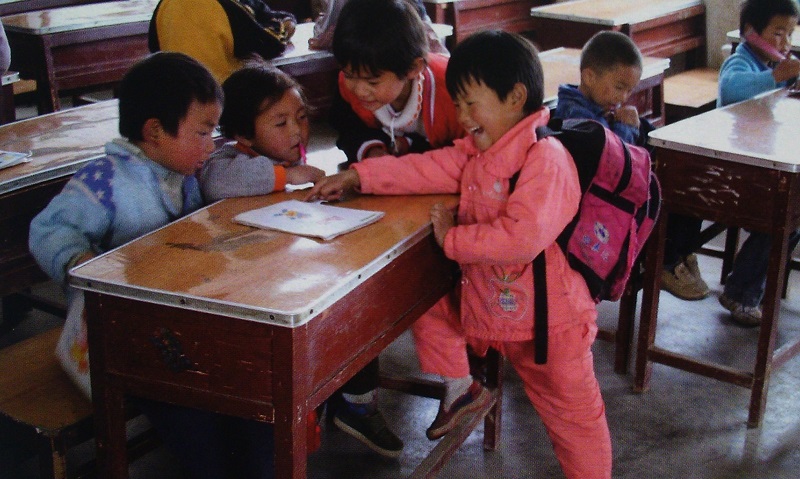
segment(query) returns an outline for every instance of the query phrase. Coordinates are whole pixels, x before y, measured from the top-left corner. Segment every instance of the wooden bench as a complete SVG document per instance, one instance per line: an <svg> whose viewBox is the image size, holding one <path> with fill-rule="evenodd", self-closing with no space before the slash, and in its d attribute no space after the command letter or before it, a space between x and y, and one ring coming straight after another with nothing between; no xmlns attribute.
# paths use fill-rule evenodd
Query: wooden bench
<svg viewBox="0 0 800 479"><path fill-rule="evenodd" d="M664 79L664 94L666 123L669 124L710 110L715 108L718 95L718 80L719 70L711 68L704 67L687 70L668 77Z"/></svg>
<svg viewBox="0 0 800 479"><path fill-rule="evenodd" d="M54 354L55 348L62 328L58 327L29 338L0 350L0 414L19 425L25 426L34 441L39 455L40 477L58 479L94 476L94 460L78 466L68 477L66 455L69 448L89 440L94 436L93 429L92 404L72 383L60 366ZM158 442L152 429L148 429L129 441L129 454L140 456L154 447ZM135 417L137 413L130 411L129 418Z"/></svg>

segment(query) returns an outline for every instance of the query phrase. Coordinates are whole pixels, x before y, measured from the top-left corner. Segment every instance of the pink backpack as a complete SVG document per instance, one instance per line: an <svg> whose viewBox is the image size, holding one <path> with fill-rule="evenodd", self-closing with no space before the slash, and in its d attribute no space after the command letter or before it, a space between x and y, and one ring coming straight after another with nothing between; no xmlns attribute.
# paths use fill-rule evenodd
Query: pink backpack
<svg viewBox="0 0 800 479"><path fill-rule="evenodd" d="M553 120L548 125L537 129L539 139L549 136L557 137L570 153L577 167L582 191L582 196L578 213L556 240L567 256L570 266L584 277L594 302L620 299L637 258L652 231L660 210L661 198L660 186L651 168L650 153L643 147L625 144L612 132L597 121L581 119ZM533 260L534 282L534 301L536 362L542 364L546 362L547 316L546 272L543 252ZM512 192L519 172L510 179Z"/></svg>

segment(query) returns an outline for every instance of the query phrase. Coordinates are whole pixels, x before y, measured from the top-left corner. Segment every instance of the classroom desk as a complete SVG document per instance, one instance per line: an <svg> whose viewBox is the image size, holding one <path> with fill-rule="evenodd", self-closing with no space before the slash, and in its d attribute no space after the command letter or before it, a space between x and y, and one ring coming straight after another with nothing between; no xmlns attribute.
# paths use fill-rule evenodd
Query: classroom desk
<svg viewBox="0 0 800 479"><path fill-rule="evenodd" d="M21 77L37 80L37 105L40 114L60 109L59 92L113 84L119 81L130 66L148 54L147 37L149 22L158 0L125 0L50 9L5 16L2 20L13 53L11 69L20 72Z"/></svg>
<svg viewBox="0 0 800 479"><path fill-rule="evenodd" d="M670 64L670 60L666 58L650 57L644 57L642 76L639 83L632 93L628 103L636 106L640 115L648 119L656 126L665 125L663 88L664 74ZM541 52L539 56L544 73L544 102L551 108L555 108L557 101L558 87L562 84L578 84L580 80L580 49L561 47Z"/></svg>
<svg viewBox="0 0 800 479"><path fill-rule="evenodd" d="M453 287L457 276L453 263L446 259L432 237L429 208L439 200L454 208L458 197L451 195L411 196L355 196L341 206L386 211L386 216L375 223L327 242L239 225L230 220L237 213L289 198L302 198L303 191L223 200L71 270L71 284L85 291L100 478L115 479L129 477L125 450L124 395L131 394L276 424L276 478L306 478L307 415L377 355L447 291ZM486 424L485 434L496 439L499 427L499 406ZM493 405L501 399L495 388Z"/></svg>
<svg viewBox="0 0 800 479"><path fill-rule="evenodd" d="M308 40L313 37L314 22L306 22L298 24L289 44L283 54L271 60L273 64L299 81L302 85L315 117L324 117L332 103L337 86L337 79L339 68L337 63L331 52L326 50L311 50L308 45Z"/></svg>
<svg viewBox="0 0 800 479"><path fill-rule="evenodd" d="M735 51L736 47L741 41L739 29L732 30L727 32L726 37L729 42L730 42L732 47L731 52ZM791 51L796 54L800 54L800 25L794 27L794 32L792 36L792 42Z"/></svg>
<svg viewBox="0 0 800 479"><path fill-rule="evenodd" d="M451 25L454 30L451 47L473 33L477 31L489 28L495 28L518 33L533 30L533 24L529 14L530 8L551 3L554 0L423 0L427 12L433 22Z"/></svg>
<svg viewBox="0 0 800 479"><path fill-rule="evenodd" d="M800 99L791 97L783 89L767 93L750 100L697 115L651 132L650 141L655 147L655 171L661 183L663 197L662 216L647 249L640 329L637 350L635 390L643 391L648 388L652 364L656 362L752 389L747 426L759 427L763 416L771 372L800 351L800 339L790 339L775 349L781 297L785 276L789 233L800 225L800 137L797 133L800 116ZM755 361L752 370L741 370L667 350L655 344L658 308L660 274L663 256L667 216L671 213L679 213L729 225L772 234L773 240Z"/></svg>
<svg viewBox="0 0 800 479"><path fill-rule="evenodd" d="M109 0L0 0L0 16L32 11L59 7L73 5L92 3L97 3Z"/></svg>
<svg viewBox="0 0 800 479"><path fill-rule="evenodd" d="M20 80L19 73L10 71L5 73L0 80L0 125L11 122L16 121L16 115L14 97L13 84Z"/></svg>
<svg viewBox="0 0 800 479"><path fill-rule="evenodd" d="M531 8L530 13L532 18L535 42L544 50L561 46L581 48L591 36L600 31L607 30L619 31L631 37L644 55L660 57L671 57L676 54L693 52L692 58L687 57L688 67L705 64L705 8L702 0L574 0L546 6Z"/></svg>
<svg viewBox="0 0 800 479"><path fill-rule="evenodd" d="M110 140L119 136L117 99L62 111L0 126L0 150L31 152L30 162L25 163L0 170L0 298L21 291L47 278L28 253L28 232L30 222L62 188L71 175L90 159L104 153L103 145Z"/></svg>

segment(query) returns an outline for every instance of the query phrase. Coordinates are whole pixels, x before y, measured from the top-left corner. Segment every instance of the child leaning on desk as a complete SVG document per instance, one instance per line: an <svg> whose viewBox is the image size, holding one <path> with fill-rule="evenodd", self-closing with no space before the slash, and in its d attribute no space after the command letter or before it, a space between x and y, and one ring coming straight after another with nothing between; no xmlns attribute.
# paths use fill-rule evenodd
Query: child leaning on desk
<svg viewBox="0 0 800 479"><path fill-rule="evenodd" d="M222 91L207 69L185 54L156 53L134 65L124 77L119 88L119 129L122 137L107 144L104 155L77 171L64 188L31 223L29 248L43 270L67 289L69 313L59 345L59 358L65 369L84 392L90 396L86 327L83 315L83 294L67 285L69 268L163 226L203 206L195 173L215 148L212 135L220 116L223 99ZM232 477L266 479L274 476L272 425L139 399L135 403L148 417L165 443L180 459L193 478L213 478Z"/></svg>
<svg viewBox="0 0 800 479"><path fill-rule="evenodd" d="M199 179L204 198L208 202L230 197L261 195L283 190L287 184L302 184L316 181L326 175L321 169L305 164L305 150L309 137L309 124L307 104L301 88L292 77L275 67L260 61L253 61L233 73L223 84L225 103L220 120L220 126L224 137L232 140L213 153L200 172Z"/></svg>
<svg viewBox="0 0 800 479"><path fill-rule="evenodd" d="M321 179L309 192L308 199L335 199L351 188L370 194L409 194L460 193L457 219L441 203L432 208L431 215L435 237L447 257L461 264L460 305L443 298L412 327L422 371L442 376L446 391L427 436L434 441L453 429L466 414L489 404L490 392L470 376L466 345L482 356L491 347L505 355L523 380L527 395L544 422L567 479L611 478L612 452L604 405L594 371L591 347L597 332L596 309L582 276L571 268L555 239L577 212L581 194L577 171L569 154L556 138L537 139L535 129L549 122L549 110L543 106L543 73L535 48L520 35L499 31L483 31L456 45L446 71L446 85L455 102L460 122L469 135L449 147L418 154L365 159L341 173ZM533 286L532 260L543 250L546 258L550 345L546 364L535 364L533 333ZM509 194L510 178L520 172L513 194Z"/></svg>
<svg viewBox="0 0 800 479"><path fill-rule="evenodd" d="M751 98L763 92L790 85L800 75L800 61L790 54L792 34L800 16L797 3L793 0L748 0L743 3L740 18L740 33L744 39L749 31L755 32L756 37L751 36L738 45L735 51L721 66L719 77L718 107ZM723 293L719 298L721 305L731 312L733 321L745 326L758 326L762 317L761 303L764 293L772 238L768 233L751 232L735 258L732 270L726 281ZM789 236L789 254L800 240L800 232L794 231Z"/></svg>
<svg viewBox="0 0 800 479"><path fill-rule="evenodd" d="M640 79L642 71L642 58L639 49L629 37L619 32L605 31L596 34L586 43L582 51L580 66L580 85L560 85L557 106L553 116L559 118L586 118L596 120L608 127L626 143L644 146L647 142L647 133L653 128L644 120L639 118L636 106L622 105L628 98ZM700 273L694 249L699 239L702 223L699 219L681 215L671 215L668 222L664 259L660 286L674 295L684 300L698 300L707 297L710 291Z"/></svg>

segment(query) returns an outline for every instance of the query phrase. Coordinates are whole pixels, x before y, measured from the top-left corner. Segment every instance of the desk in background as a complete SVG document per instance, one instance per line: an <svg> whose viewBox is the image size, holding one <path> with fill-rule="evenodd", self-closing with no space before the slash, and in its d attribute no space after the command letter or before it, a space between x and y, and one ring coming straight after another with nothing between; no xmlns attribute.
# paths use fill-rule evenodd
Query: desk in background
<svg viewBox="0 0 800 479"><path fill-rule="evenodd" d="M763 417L771 373L800 351L800 340L793 338L776 348L777 328L788 253L788 234L800 225L800 137L797 133L800 126L800 99L789 97L786 89L761 95L753 99L697 115L651 132L650 141L655 147L655 171L661 183L663 198L662 217L647 249L640 329L637 350L635 390L647 390L653 361L752 389L747 426L758 427ZM662 266L667 218L669 213L677 213L771 234L773 239L763 306L763 318L759 332L755 362L751 370L743 370L670 351L655 344L658 309L660 273Z"/></svg>
<svg viewBox="0 0 800 479"><path fill-rule="evenodd" d="M118 109L116 99L36 117L0 126L0 150L31 152L30 162L25 163L0 170L0 297L23 291L33 285L48 278L38 267L28 251L28 234L30 222L62 188L72 174L90 159L104 153L104 143L118 136Z"/></svg>
<svg viewBox="0 0 800 479"><path fill-rule="evenodd" d="M533 23L529 16L530 8L551 3L554 0L423 0L428 14L434 23L441 23L451 25L454 30L452 41L449 46L452 47L476 31L493 28L519 33L533 30Z"/></svg>
<svg viewBox="0 0 800 479"><path fill-rule="evenodd" d="M19 81L20 79L18 72L8 72L1 77L0 84L0 125L11 122L16 121L16 113L15 108L13 84Z"/></svg>
<svg viewBox="0 0 800 479"><path fill-rule="evenodd" d="M665 123L663 89L664 73L669 66L671 60L664 58L644 57L642 76L639 83L633 91L628 103L636 106L640 115L648 119L656 126L661 126ZM580 49L572 48L557 48L539 53L544 73L544 103L554 109L557 102L558 86L565 83L576 84L580 83Z"/></svg>
<svg viewBox="0 0 800 479"><path fill-rule="evenodd" d="M678 54L693 53L691 58L687 56L687 66L692 67L705 64L705 8L702 0L574 0L530 9L535 41L543 51L560 46L580 48L597 32L605 30L619 31L631 37L644 55L660 57L671 57Z"/></svg>
<svg viewBox="0 0 800 479"><path fill-rule="evenodd" d="M446 259L434 239L430 225L430 206L439 201L454 207L458 197L451 195L405 196L357 196L341 206L384 211L386 215L376 223L328 241L323 241L235 224L232 219L237 213L305 194L300 192L223 200L73 269L70 283L84 291L86 299L100 478L117 479L129 477L125 449L124 396L130 394L275 424L276 478L306 478L307 415L382 351L455 284L457 276L453 263ZM499 407L484 431L495 443L500 425ZM496 389L493 404L500 400Z"/></svg>
<svg viewBox="0 0 800 479"><path fill-rule="evenodd" d="M73 5L92 3L97 3L109 0L0 0L0 16L32 11L59 7Z"/></svg>
<svg viewBox="0 0 800 479"><path fill-rule="evenodd" d="M112 85L120 80L129 67L148 54L147 37L149 22L158 0L126 0L51 9L6 16L2 18L12 52L11 69L19 72L22 77L37 80L37 104L40 114L60 109L59 92L65 90L78 90L92 87Z"/></svg>

